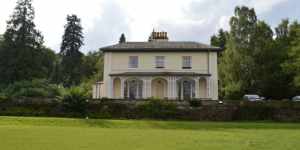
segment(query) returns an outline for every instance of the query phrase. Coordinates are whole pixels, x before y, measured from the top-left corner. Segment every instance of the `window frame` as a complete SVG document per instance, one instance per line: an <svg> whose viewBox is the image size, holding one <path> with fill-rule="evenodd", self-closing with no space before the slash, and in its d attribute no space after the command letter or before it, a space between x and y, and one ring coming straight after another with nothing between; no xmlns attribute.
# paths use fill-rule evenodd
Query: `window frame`
<svg viewBox="0 0 300 150"><path fill-rule="evenodd" d="M165 68L165 56L155 56L155 68Z"/></svg>
<svg viewBox="0 0 300 150"><path fill-rule="evenodd" d="M191 69L192 67L192 56L182 56L182 69Z"/></svg>
<svg viewBox="0 0 300 150"><path fill-rule="evenodd" d="M137 56L129 56L128 67L130 69L135 69L139 67L139 57Z"/></svg>

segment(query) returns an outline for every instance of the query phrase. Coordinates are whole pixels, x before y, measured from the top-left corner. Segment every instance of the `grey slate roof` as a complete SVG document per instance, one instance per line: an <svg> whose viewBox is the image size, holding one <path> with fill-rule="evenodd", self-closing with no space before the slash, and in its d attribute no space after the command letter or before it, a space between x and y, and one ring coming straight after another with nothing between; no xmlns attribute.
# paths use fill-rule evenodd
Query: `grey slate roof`
<svg viewBox="0 0 300 150"><path fill-rule="evenodd" d="M181 76L211 76L211 74L204 74L192 72L123 72L125 73L120 73L110 74L110 76L168 76L172 75Z"/></svg>
<svg viewBox="0 0 300 150"><path fill-rule="evenodd" d="M204 44L196 42L184 41L152 41L150 42L130 42L120 43L113 45L101 48L101 49L103 52L108 51L116 51L120 52L125 51L141 51L139 50L148 51L220 51L222 50L218 47L214 47Z"/></svg>

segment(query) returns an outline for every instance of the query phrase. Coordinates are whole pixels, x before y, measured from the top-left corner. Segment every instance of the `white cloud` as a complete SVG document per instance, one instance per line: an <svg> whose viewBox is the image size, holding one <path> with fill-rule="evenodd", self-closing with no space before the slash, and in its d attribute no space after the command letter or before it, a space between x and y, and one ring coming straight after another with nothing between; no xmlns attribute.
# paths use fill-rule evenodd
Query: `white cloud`
<svg viewBox="0 0 300 150"><path fill-rule="evenodd" d="M41 30L45 38L46 44L57 51L59 47L64 28L65 20L67 14L77 14L82 20L83 27L86 34L85 44L84 50L90 50L116 42L122 32L126 32L127 40L140 41L146 40L153 28L168 31L172 40L193 40L208 43L210 36L220 28L229 29L228 21L233 14L235 5L244 5L254 7L259 15L272 11L274 7L290 0L33 0L36 11L36 20L37 28ZM13 12L16 0L1 0L0 5L0 32L4 32L9 15Z"/></svg>

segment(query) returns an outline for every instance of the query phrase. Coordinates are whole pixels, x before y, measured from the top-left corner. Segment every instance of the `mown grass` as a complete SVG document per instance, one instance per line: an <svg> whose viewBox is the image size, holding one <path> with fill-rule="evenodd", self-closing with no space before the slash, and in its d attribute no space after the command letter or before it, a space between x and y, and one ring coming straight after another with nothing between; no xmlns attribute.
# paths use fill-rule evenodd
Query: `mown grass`
<svg viewBox="0 0 300 150"><path fill-rule="evenodd" d="M262 149L283 150L295 150L300 149L300 124L294 123L251 122L198 122L176 121L156 121L144 120L140 121L126 120L105 120L50 118L39 118L7 117L0 117L0 149L7 150L96 150L100 149L109 150L191 150L195 149L200 150L215 150L219 149L226 150L258 150Z"/></svg>

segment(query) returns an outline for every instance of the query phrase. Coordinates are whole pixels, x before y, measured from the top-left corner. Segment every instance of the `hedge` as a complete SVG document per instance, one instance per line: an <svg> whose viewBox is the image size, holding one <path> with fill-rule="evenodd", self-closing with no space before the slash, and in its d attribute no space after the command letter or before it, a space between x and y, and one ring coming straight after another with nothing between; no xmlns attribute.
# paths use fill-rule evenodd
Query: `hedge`
<svg viewBox="0 0 300 150"><path fill-rule="evenodd" d="M5 116L39 116L62 117L79 117L83 118L87 117L92 118L119 119L149 119L172 120L188 120L199 121L203 120L208 121L273 121L296 122L300 122L300 103L296 102L284 101L258 102L247 102L229 103L209 105L205 105L194 102L190 103L188 102L157 100L128 101L120 100L94 100L86 101L82 108L78 108L77 103L75 107L71 107L64 102L59 101L52 99L45 100L37 99L19 99L17 100L10 100L0 101L0 115Z"/></svg>

